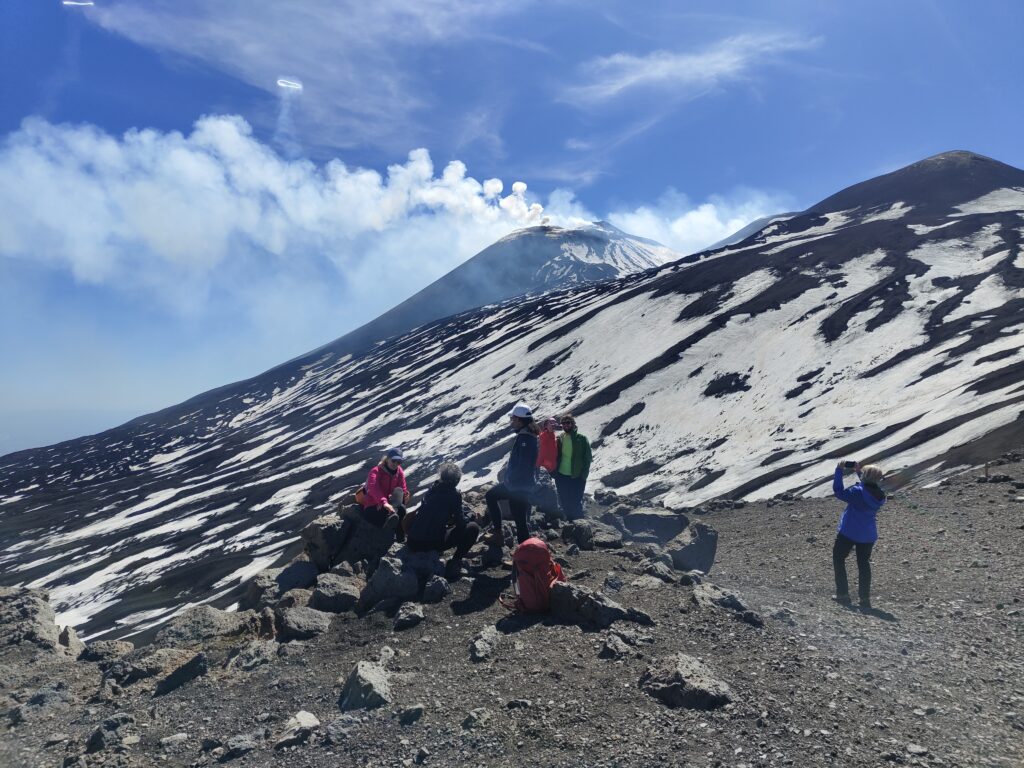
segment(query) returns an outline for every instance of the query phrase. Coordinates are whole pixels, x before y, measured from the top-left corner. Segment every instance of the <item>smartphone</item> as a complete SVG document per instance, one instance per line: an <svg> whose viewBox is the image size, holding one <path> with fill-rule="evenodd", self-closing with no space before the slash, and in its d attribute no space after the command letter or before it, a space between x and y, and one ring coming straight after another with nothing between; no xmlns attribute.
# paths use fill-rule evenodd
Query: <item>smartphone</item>
<svg viewBox="0 0 1024 768"><path fill-rule="evenodd" d="M843 467L847 469L854 469L857 465L856 461L847 460L843 462Z"/></svg>

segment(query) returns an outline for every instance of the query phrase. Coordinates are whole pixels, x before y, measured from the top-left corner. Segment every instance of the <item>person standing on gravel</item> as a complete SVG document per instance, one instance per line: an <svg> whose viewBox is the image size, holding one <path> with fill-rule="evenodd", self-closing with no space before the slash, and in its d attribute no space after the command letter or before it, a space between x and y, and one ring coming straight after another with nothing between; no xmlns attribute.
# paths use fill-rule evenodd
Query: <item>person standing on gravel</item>
<svg viewBox="0 0 1024 768"><path fill-rule="evenodd" d="M536 488L537 457L539 451L538 438L539 430L533 418L531 409L520 402L509 412L510 426L516 435L509 456L504 483L498 483L484 495L493 530L483 540L496 547L504 546L501 512L498 502L503 499L508 501L515 522L518 542L522 542L529 538L528 520L531 509L530 499Z"/></svg>
<svg viewBox="0 0 1024 768"><path fill-rule="evenodd" d="M871 572L870 559L873 547L878 538L876 521L877 513L886 500L886 493L879 487L884 472L876 465L861 466L858 462L845 461L837 465L834 476L833 490L836 497L847 504L840 521L833 549L833 560L836 591L835 600L844 605L851 605L845 561L851 551L855 549L858 568L858 591L861 610L871 609ZM846 470L855 470L861 480L850 488L845 488L843 476Z"/></svg>
<svg viewBox="0 0 1024 768"><path fill-rule="evenodd" d="M559 417L563 432L558 442L556 470L553 476L555 482L559 504L563 514L569 520L578 520L584 516L582 504L585 487L591 464L592 454L589 440L578 432L573 414L567 413Z"/></svg>
<svg viewBox="0 0 1024 768"><path fill-rule="evenodd" d="M376 466L372 468L362 489L361 500L363 515L369 522L379 527L395 531L397 540L404 540L404 532L400 524L405 514L410 495L402 466L404 455L398 447L389 450ZM391 498L401 489L401 503Z"/></svg>

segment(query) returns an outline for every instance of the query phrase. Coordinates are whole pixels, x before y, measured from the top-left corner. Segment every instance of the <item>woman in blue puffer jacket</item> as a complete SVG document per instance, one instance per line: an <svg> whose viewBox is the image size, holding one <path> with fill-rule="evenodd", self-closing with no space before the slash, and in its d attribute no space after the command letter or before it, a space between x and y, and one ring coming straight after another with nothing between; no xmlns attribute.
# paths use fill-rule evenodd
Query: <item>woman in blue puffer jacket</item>
<svg viewBox="0 0 1024 768"><path fill-rule="evenodd" d="M876 465L862 466L858 463L842 462L835 469L833 488L836 497L847 504L840 521L833 550L833 560L836 591L835 600L844 605L851 604L845 561L851 551L855 548L858 567L858 591L861 610L870 610L871 571L870 560L873 547L878 538L876 516L886 499L886 493L879 487L884 472ZM849 488L844 487L843 473L847 468L857 471L860 481Z"/></svg>

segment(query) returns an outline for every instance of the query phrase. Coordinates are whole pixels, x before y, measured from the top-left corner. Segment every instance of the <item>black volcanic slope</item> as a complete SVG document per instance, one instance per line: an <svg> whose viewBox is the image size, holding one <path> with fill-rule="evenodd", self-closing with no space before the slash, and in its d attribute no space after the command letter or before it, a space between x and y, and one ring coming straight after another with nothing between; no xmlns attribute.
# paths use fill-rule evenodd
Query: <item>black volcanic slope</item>
<svg viewBox="0 0 1024 768"><path fill-rule="evenodd" d="M354 355L328 346L251 380L221 388L103 434L0 458L0 583L47 586L64 617L90 635L122 621L121 633L160 621L186 601L231 605L251 575L291 554L299 528L325 504L346 496L386 445L401 443L412 456L409 474L419 489L444 457L461 460L470 486L493 478L508 448L503 416L512 402L525 399L542 415L570 407L597 445L589 488L614 487L679 509L723 496L769 497L786 490L821 495L823 470L840 455L879 461L903 479L924 484L996 452L1024 444L1024 280L1024 173L979 156L950 152L853 188L727 248L696 254L657 270L503 303L435 321Z"/></svg>

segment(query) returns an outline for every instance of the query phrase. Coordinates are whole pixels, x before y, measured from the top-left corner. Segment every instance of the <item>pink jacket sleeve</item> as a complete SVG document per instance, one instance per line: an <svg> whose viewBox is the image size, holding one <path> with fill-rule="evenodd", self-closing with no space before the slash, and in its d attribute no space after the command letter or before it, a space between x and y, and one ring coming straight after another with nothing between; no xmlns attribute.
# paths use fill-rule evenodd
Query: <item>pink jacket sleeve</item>
<svg viewBox="0 0 1024 768"><path fill-rule="evenodd" d="M387 492L380 487L379 478L382 471L379 465L372 467L369 473L365 484L366 490L366 499L368 503L363 506L381 506L387 499Z"/></svg>

